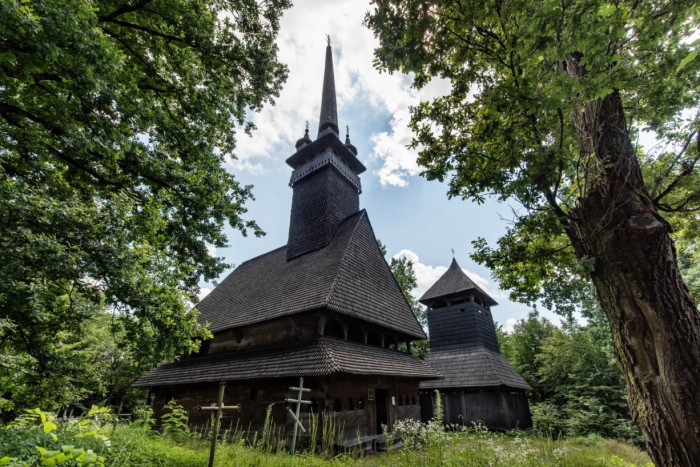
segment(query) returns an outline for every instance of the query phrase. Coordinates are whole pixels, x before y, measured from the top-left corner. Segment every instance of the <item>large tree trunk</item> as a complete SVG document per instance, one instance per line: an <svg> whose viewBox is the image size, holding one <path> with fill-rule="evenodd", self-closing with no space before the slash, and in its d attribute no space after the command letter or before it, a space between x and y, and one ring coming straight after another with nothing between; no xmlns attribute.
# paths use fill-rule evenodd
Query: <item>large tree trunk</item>
<svg viewBox="0 0 700 467"><path fill-rule="evenodd" d="M579 203L572 212L567 232L579 257L594 258L592 277L600 303L610 323L616 355L627 382L631 414L645 435L650 456L657 467L700 467L700 315L680 275L669 225L658 213L644 185L640 166L628 135L620 95L617 91L574 111L574 115L585 182ZM567 73L581 78L585 73L578 65L576 57L568 56Z"/></svg>

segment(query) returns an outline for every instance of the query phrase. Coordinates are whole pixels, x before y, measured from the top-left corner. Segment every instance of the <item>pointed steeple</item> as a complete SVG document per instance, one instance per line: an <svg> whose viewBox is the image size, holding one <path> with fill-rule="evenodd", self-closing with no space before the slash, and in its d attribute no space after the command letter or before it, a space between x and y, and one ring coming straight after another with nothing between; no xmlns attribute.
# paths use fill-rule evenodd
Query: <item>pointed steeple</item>
<svg viewBox="0 0 700 467"><path fill-rule="evenodd" d="M462 293L474 292L481 296L481 299L485 305L493 306L498 304L467 276L458 264L455 258L453 257L452 263L446 272L440 277L436 283L431 286L419 300L422 303L426 304L439 298L451 296Z"/></svg>
<svg viewBox="0 0 700 467"><path fill-rule="evenodd" d="M331 43L327 35L328 44L326 50L325 67L322 96L322 102L319 123L318 138L327 128L331 128L337 136L339 132L337 114L337 108L335 87Z"/></svg>

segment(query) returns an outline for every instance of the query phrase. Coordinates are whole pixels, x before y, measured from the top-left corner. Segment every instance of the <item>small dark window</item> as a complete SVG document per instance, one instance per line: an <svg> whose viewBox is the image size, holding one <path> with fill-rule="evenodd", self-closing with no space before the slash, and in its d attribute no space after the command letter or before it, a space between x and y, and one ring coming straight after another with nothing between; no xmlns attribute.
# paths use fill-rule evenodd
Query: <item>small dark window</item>
<svg viewBox="0 0 700 467"><path fill-rule="evenodd" d="M398 404L399 406L403 406L403 400L402 396L399 395L398 398Z"/></svg>
<svg viewBox="0 0 700 467"><path fill-rule="evenodd" d="M405 398L405 405L408 406L410 405L410 400L408 394Z"/></svg>
<svg viewBox="0 0 700 467"><path fill-rule="evenodd" d="M416 405L416 400L415 396L416 395L412 396L412 401L411 405Z"/></svg>
<svg viewBox="0 0 700 467"><path fill-rule="evenodd" d="M354 409L354 405L352 397L348 398L348 409L349 411L353 411Z"/></svg>
<svg viewBox="0 0 700 467"><path fill-rule="evenodd" d="M327 321L324 330L324 336L330 337L334 337L340 339L345 339L345 332L341 323L332 319Z"/></svg>
<svg viewBox="0 0 700 467"><path fill-rule="evenodd" d="M358 410L363 410L365 408L364 404L364 400L361 396L358 401Z"/></svg>
<svg viewBox="0 0 700 467"><path fill-rule="evenodd" d="M342 412L342 403L340 399L341 398L336 398L334 403L333 410L333 411L338 413Z"/></svg>
<svg viewBox="0 0 700 467"><path fill-rule="evenodd" d="M250 396L250 400L257 400L258 398L258 389L256 388L251 388Z"/></svg>
<svg viewBox="0 0 700 467"><path fill-rule="evenodd" d="M319 410L319 406L317 401L315 398L310 398L311 404L310 406L312 412L313 410L313 413L317 414Z"/></svg>

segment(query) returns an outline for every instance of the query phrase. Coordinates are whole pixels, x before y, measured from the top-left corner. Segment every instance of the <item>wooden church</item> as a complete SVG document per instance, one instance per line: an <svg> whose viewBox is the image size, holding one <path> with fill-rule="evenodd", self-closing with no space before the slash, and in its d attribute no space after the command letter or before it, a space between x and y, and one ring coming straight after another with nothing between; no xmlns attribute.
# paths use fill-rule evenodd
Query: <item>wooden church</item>
<svg viewBox="0 0 700 467"><path fill-rule="evenodd" d="M285 408L284 398L291 397L289 387L298 385L300 376L305 378L304 385L312 390L308 395L313 404L304 409L332 413L347 434L367 436L382 433L382 423L390 428L396 419L420 419L419 383L440 378L440 374L411 353L411 341L427 339L379 249L367 212L359 208L360 174L366 171L348 137L344 144L339 138L331 45L326 50L320 122L316 140L311 140L307 132L296 144L296 152L285 161L293 168L290 182L293 192L288 244L241 264L199 304L200 322L208 324L213 336L197 354L184 356L177 362L162 364L136 382L136 387L151 388L156 418L162 414L164 405L173 398L189 412L190 425L205 424L211 415L191 409L216 402L220 382L226 381L224 405L242 404L241 412L225 412L222 426L237 426L261 430L268 405L274 403L272 414L275 426L292 428L292 421Z"/></svg>
<svg viewBox="0 0 700 467"><path fill-rule="evenodd" d="M434 416L435 404L434 390L439 390L443 404L445 423L470 426L481 421L489 429L499 430L531 427L532 423L526 391L532 389L502 355L497 340L493 318L490 309L498 304L467 276L454 258L447 272L418 300L427 307L430 342L430 352L425 361L442 375L444 379L423 381L420 386L421 418L426 421Z"/></svg>

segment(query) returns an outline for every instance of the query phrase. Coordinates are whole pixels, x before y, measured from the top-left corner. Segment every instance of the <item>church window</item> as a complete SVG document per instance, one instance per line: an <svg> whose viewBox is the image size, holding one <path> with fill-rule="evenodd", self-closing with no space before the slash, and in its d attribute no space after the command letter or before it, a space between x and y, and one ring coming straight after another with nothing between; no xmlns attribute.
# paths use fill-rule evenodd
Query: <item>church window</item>
<svg viewBox="0 0 700 467"><path fill-rule="evenodd" d="M360 343L364 343L364 335L360 328L359 328L355 326L351 326L348 331L348 336L347 340Z"/></svg>
<svg viewBox="0 0 700 467"><path fill-rule="evenodd" d="M348 411L353 411L354 409L354 405L352 397L348 398Z"/></svg>
<svg viewBox="0 0 700 467"><path fill-rule="evenodd" d="M341 323L336 320L328 320L325 326L324 332L324 336L332 337L341 339L345 339L345 332Z"/></svg>
<svg viewBox="0 0 700 467"><path fill-rule="evenodd" d="M381 337L378 333L372 332L370 332L368 337L368 341L367 343L374 346L381 347L382 345L382 341Z"/></svg>
<svg viewBox="0 0 700 467"><path fill-rule="evenodd" d="M338 413L342 412L342 403L340 399L341 398L336 398L334 403L333 410L334 412Z"/></svg>

